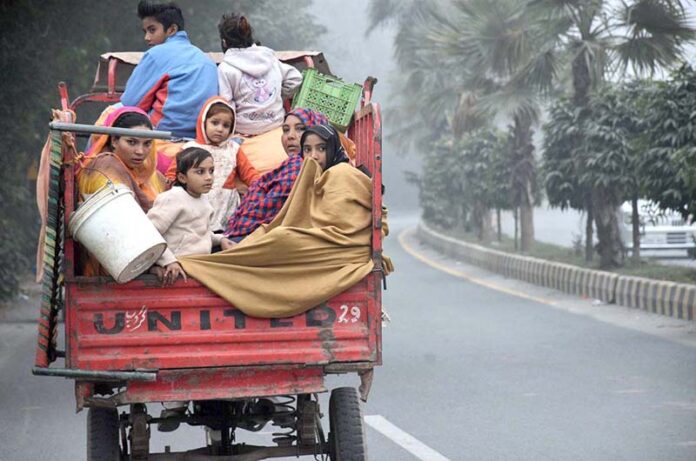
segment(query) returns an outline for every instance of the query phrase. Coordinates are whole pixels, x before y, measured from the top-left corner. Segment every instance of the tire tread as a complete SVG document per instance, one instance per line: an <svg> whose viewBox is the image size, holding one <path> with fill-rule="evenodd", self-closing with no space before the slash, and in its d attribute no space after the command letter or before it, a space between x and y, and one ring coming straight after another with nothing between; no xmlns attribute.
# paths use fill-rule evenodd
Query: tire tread
<svg viewBox="0 0 696 461"><path fill-rule="evenodd" d="M118 411L114 408L89 408L87 418L87 461L120 461L120 456Z"/></svg>
<svg viewBox="0 0 696 461"><path fill-rule="evenodd" d="M333 390L330 397L329 408L331 427L338 451L335 457L341 461L365 461L367 453L365 439L362 412L358 395L356 389L351 387L341 387Z"/></svg>

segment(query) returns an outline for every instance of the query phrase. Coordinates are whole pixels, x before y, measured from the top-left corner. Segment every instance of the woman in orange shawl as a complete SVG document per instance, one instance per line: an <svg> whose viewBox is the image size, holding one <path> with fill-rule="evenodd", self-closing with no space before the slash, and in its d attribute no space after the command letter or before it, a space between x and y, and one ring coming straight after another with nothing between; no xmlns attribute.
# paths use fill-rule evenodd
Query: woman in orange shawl
<svg viewBox="0 0 696 461"><path fill-rule="evenodd" d="M165 189L164 177L157 170L157 156L152 139L127 136L116 136L100 135L93 138L92 144L77 177L79 191L84 199L106 185L108 181L126 186L133 191L136 200L146 213L149 210L156 196ZM122 107L110 113L102 125L117 128L131 128L145 130L152 130L152 124L145 112L135 107Z"/></svg>
<svg viewBox="0 0 696 461"><path fill-rule="evenodd" d="M157 170L157 154L151 139L128 136L116 136L101 135L93 137L91 146L77 175L78 189L83 200L97 192L109 182L122 185L130 189L141 208L146 212L150 209L157 195L165 189L164 177ZM135 107L123 107L109 113L102 125L117 128L130 128L144 130L152 130L152 124L145 112ZM107 275L101 268L98 262L90 255L84 263L83 275L88 276Z"/></svg>

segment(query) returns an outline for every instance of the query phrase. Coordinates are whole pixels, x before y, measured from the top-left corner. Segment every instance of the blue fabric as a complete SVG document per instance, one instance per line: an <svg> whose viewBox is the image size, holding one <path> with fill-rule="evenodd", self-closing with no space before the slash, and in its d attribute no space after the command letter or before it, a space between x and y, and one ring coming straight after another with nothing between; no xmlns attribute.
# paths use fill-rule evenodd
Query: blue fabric
<svg viewBox="0 0 696 461"><path fill-rule="evenodd" d="M218 94L217 68L214 62L198 48L191 44L185 31L181 31L170 37L164 43L155 46L145 53L129 79L121 99L124 105L137 106L149 113L156 128L163 131L171 131L177 137L195 138L198 112L207 99Z"/></svg>

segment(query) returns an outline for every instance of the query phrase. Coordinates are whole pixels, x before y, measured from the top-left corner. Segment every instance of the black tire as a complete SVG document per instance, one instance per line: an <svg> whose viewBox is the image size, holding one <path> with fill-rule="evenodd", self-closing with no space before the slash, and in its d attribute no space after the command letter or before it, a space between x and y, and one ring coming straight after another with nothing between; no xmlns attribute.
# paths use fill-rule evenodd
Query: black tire
<svg viewBox="0 0 696 461"><path fill-rule="evenodd" d="M87 461L120 461L119 430L118 411L114 408L89 408L87 416Z"/></svg>
<svg viewBox="0 0 696 461"><path fill-rule="evenodd" d="M349 387L335 388L331 393L329 405L330 433L330 460L335 461L365 461L367 457L367 451L360 400L356 389Z"/></svg>

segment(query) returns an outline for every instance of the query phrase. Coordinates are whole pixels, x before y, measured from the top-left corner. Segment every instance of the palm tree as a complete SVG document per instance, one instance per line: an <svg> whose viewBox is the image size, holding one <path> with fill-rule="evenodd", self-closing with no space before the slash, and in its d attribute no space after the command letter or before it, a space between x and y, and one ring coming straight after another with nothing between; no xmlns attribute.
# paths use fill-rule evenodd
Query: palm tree
<svg viewBox="0 0 696 461"><path fill-rule="evenodd" d="M428 37L434 12L446 6L434 1L412 1L392 2L373 1L370 6L371 25L377 26L387 23L396 23L397 32L394 42L395 57L402 71L397 78L398 83L394 85L398 90L392 99L394 103L387 114L394 127L391 139L398 146L403 148L412 146L423 152L436 150L441 154L456 147L466 135L489 124L490 117L477 108L478 95L463 86L462 69L453 73L442 70L441 56L435 54L433 44ZM489 235L484 230L490 228L490 213L479 212L469 215L466 211L476 204L463 203L453 207L460 211L454 220L458 225L465 226L464 220L472 220L478 234L487 240Z"/></svg>
<svg viewBox="0 0 696 461"><path fill-rule="evenodd" d="M457 91L464 97L456 108L454 120L462 119L458 111L465 109L478 114L484 113L499 120L510 120L512 140L511 159L512 167L511 184L513 205L520 210L521 249L526 252L531 248L534 238L533 208L536 201L536 164L532 140L533 128L537 123L540 110L540 96L550 90L559 64L554 49L554 44L543 41L545 37L526 13L526 3L521 0L451 0L450 8L443 11L431 7L423 16L424 22L419 24L420 35L415 45L405 43L397 46L397 55L409 56L414 50L429 57L431 65L437 63L436 72L449 78ZM464 101L475 100L475 107L460 104Z"/></svg>
<svg viewBox="0 0 696 461"><path fill-rule="evenodd" d="M394 103L388 113L389 118L396 126L393 137L397 145L404 147L412 144L421 149L427 148L438 140L443 131L447 130L452 122L458 106L462 106L462 114L470 112L471 95L461 93L461 86L458 80L449 78L447 74L439 69L437 59L423 42L428 31L426 27L431 11L442 6L433 0L418 1L414 0L373 0L370 5L370 29L394 23L398 27L394 42L394 52L398 65L402 70L396 77L397 82L393 86L397 89L392 99Z"/></svg>
<svg viewBox="0 0 696 461"><path fill-rule="evenodd" d="M609 76L620 78L628 71L638 74L653 74L660 69L671 65L679 60L684 42L694 38L694 30L688 23L681 0L644 0L624 1L618 6L606 0L533 0L528 3L528 11L549 36L549 41L557 44L557 52L568 53L571 61L572 100L582 115L589 101L590 94ZM622 266L624 250L620 237L618 214L618 194L597 183L588 196L585 206L589 216L594 216L599 243L600 266L606 268ZM593 230L588 225L588 234Z"/></svg>

